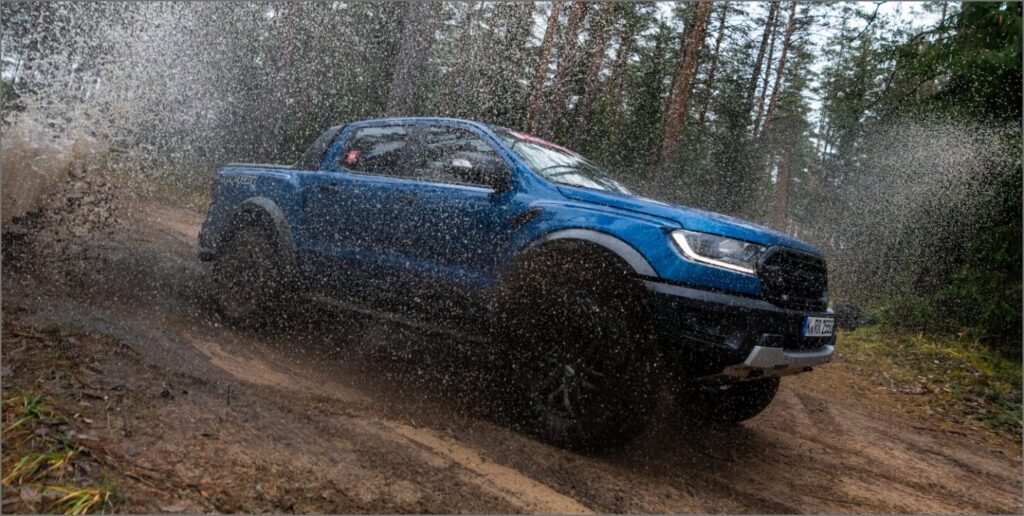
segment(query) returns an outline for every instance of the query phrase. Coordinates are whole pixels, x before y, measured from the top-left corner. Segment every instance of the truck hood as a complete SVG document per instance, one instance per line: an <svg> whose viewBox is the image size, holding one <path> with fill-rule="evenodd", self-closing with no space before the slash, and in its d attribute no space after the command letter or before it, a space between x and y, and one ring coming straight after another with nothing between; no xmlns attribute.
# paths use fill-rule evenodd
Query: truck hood
<svg viewBox="0 0 1024 516"><path fill-rule="evenodd" d="M658 201L637 196L597 190L564 186L557 186L558 190L566 197L570 199L658 217L676 222L684 229L715 234L768 246L783 246L821 255L814 247L778 231L737 218L712 212Z"/></svg>

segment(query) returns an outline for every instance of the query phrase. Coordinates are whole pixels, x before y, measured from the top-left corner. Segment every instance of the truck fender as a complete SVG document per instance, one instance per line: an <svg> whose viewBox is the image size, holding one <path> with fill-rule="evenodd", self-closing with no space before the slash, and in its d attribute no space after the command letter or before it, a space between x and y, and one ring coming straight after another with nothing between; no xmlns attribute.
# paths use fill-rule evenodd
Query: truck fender
<svg viewBox="0 0 1024 516"><path fill-rule="evenodd" d="M247 199L238 205L231 217L224 238L229 237L231 232L240 218L247 215L260 214L269 218L272 223L278 248L286 259L293 262L295 258L295 246L290 225L285 214L275 202L268 198L260 196L256 196Z"/></svg>
<svg viewBox="0 0 1024 516"><path fill-rule="evenodd" d="M559 230L546 234L528 245L527 249L552 241L567 239L587 241L601 246L619 257L632 268L635 273L641 276L657 277L657 274L646 258L631 245L616 237L608 234L588 229L574 228Z"/></svg>

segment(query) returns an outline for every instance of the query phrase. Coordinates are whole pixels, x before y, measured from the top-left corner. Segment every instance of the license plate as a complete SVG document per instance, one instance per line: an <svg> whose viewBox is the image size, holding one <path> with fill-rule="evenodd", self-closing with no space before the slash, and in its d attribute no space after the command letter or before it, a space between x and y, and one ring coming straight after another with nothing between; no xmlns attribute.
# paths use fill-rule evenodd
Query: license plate
<svg viewBox="0 0 1024 516"><path fill-rule="evenodd" d="M835 317L821 317L805 316L802 331L802 336L807 337L829 337L833 335Z"/></svg>

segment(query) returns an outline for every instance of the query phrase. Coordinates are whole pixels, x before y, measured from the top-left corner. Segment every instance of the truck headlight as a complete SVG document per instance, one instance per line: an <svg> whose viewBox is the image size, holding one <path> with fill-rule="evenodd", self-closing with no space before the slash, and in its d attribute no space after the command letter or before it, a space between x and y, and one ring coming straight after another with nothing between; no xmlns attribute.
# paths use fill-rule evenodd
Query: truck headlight
<svg viewBox="0 0 1024 516"><path fill-rule="evenodd" d="M684 255L691 260L746 274L755 274L757 260L763 255L767 248L757 244L710 234L684 230L676 230L671 233L672 238Z"/></svg>

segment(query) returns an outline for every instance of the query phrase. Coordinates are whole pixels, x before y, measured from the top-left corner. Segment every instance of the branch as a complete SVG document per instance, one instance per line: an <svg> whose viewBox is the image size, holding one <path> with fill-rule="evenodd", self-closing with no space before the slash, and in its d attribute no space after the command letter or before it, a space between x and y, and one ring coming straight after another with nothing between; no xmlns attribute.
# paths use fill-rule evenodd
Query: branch
<svg viewBox="0 0 1024 516"><path fill-rule="evenodd" d="M875 8L868 20L866 20L864 28L857 34L847 40L847 44L857 39L863 35L870 27L877 17L880 6L885 2L878 0L876 0L875 4Z"/></svg>
<svg viewBox="0 0 1024 516"><path fill-rule="evenodd" d="M916 84L905 94L898 99L893 103L893 107L883 112L879 113L879 115L886 115L892 112L897 105L901 103L916 92L924 84L935 79L942 74L936 73L922 79ZM864 108L865 112L873 108L880 103L884 99L888 96L883 94L878 96L878 97Z"/></svg>

